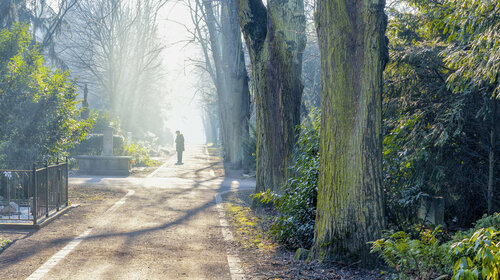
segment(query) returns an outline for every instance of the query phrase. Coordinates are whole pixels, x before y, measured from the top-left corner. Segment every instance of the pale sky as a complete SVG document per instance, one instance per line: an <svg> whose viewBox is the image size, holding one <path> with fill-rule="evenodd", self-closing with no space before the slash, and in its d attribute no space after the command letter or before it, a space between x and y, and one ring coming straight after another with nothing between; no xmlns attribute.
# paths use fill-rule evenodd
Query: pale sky
<svg viewBox="0 0 500 280"><path fill-rule="evenodd" d="M164 65L166 67L167 89L169 96L168 100L171 108L167 118L168 120L167 125L174 134L176 130L180 130L184 135L186 142L195 143L205 143L205 136L201 118L201 111L199 108L199 102L195 94L197 77L192 74L193 67L188 60L195 57L199 52L198 46L194 43L188 44L185 42L190 39L189 34L183 25L190 27L192 25L188 9L183 4L176 1L170 1L163 9L159 25L160 33L167 47L164 53L165 58Z"/></svg>

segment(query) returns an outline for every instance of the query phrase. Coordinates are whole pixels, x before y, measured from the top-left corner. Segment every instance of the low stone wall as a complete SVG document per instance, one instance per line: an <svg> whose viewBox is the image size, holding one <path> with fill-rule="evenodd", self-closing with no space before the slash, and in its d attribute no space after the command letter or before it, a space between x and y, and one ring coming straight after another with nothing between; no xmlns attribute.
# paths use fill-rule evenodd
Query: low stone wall
<svg viewBox="0 0 500 280"><path fill-rule="evenodd" d="M131 165L131 161L132 157L126 156L93 156L81 155L76 157L78 163L79 169L78 174L95 175L99 175L122 176L128 176L130 173Z"/></svg>

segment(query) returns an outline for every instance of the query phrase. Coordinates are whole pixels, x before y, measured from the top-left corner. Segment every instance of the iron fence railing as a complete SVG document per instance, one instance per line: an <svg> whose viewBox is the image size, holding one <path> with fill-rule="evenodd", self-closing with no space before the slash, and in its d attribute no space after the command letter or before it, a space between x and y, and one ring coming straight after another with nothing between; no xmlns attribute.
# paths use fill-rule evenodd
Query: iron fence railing
<svg viewBox="0 0 500 280"><path fill-rule="evenodd" d="M36 224L68 205L68 162L67 162L50 164L46 163L44 167L38 169L34 163L31 170L22 170L0 169L0 223L31 223Z"/></svg>

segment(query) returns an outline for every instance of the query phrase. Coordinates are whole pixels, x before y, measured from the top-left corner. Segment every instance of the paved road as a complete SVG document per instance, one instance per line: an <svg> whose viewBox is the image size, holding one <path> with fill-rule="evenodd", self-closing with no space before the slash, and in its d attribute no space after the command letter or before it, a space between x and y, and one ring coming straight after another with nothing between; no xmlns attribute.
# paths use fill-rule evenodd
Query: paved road
<svg viewBox="0 0 500 280"><path fill-rule="evenodd" d="M123 178L79 177L71 179L70 184L98 190L102 201L91 208L85 206L73 209L65 216L38 231L29 231L0 255L0 279L25 279L31 275L35 279L227 279L236 278L230 272L227 253L231 244L224 240L214 199L215 194L232 189L251 187L252 181L238 183L233 180L215 175L211 167L213 163L208 157L204 146L193 146L185 152L185 164L181 166L174 165L174 156L152 176L148 178Z"/></svg>

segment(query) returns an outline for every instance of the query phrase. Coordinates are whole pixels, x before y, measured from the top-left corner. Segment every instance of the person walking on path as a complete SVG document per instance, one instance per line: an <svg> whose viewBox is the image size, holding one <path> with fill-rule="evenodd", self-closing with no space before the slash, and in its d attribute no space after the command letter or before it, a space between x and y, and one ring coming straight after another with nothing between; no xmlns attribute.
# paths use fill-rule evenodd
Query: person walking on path
<svg viewBox="0 0 500 280"><path fill-rule="evenodd" d="M178 159L176 165L182 165L182 154L184 150L184 138L182 134L177 129L176 133L176 137L175 141L176 145L177 157Z"/></svg>

